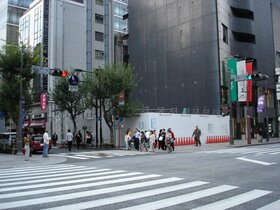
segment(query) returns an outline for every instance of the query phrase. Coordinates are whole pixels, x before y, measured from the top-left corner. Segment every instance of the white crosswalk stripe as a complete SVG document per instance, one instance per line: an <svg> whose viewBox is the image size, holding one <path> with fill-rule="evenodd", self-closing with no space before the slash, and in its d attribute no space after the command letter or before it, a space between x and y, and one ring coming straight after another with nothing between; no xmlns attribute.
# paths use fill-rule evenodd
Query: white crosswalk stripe
<svg viewBox="0 0 280 210"><path fill-rule="evenodd" d="M111 158L118 157L132 156L143 155L147 155L156 154L154 153L148 152L144 152L132 151L134 152L128 151L119 151L111 152L113 151L99 152L93 151L91 152L81 152L63 153L49 154L49 156L58 157L62 157L72 159L86 160L91 159Z"/></svg>
<svg viewBox="0 0 280 210"><path fill-rule="evenodd" d="M175 177L164 177L158 174L146 174L139 172L130 172L122 170L117 170L61 164L53 166L37 166L25 168L11 169L4 169L0 176L0 209L49 209L53 210L66 209L103 209L142 210L161 209L184 204L186 209L221 209L226 209L242 205L255 199L260 199L273 193L270 191L258 189L253 189L246 191L241 187L229 185L218 185L208 182L196 180L187 182L183 178ZM274 209L280 209L280 202L275 195L274 200L264 206L259 206L259 210ZM188 208L188 202L209 198L206 202L199 206L199 202L189 203L191 207ZM147 202L136 202L142 199L148 199ZM211 196L215 196L219 199L210 199ZM34 174L30 180L30 173Z"/></svg>
<svg viewBox="0 0 280 210"><path fill-rule="evenodd" d="M212 154L210 153L219 154L238 154L245 155L250 154L257 155L261 155L265 154L274 155L280 154L280 147L272 148L255 148L247 147L245 148L236 148L222 149L206 151L200 151L197 153L207 153Z"/></svg>

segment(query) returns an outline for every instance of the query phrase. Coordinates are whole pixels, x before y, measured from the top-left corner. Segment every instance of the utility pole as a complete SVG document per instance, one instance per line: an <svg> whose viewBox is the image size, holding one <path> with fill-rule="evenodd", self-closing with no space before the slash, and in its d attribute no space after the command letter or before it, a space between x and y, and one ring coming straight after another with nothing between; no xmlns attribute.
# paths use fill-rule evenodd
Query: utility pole
<svg viewBox="0 0 280 210"><path fill-rule="evenodd" d="M22 76L23 66L23 46L21 42L20 50L21 54L20 52L20 83L19 92L20 90L19 97L19 102L18 125L18 135L17 150L17 154L20 154L22 149L22 132L23 114L23 101L22 99L23 95L22 91L23 92Z"/></svg>

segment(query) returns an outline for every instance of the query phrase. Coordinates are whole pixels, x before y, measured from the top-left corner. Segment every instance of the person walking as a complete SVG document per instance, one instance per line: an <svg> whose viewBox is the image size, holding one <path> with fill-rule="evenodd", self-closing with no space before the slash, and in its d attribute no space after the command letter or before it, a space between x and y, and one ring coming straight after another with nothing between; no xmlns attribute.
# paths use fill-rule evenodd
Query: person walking
<svg viewBox="0 0 280 210"><path fill-rule="evenodd" d="M127 151L130 147L129 146L129 142L131 139L130 133L130 129L128 128L125 134L124 140L125 142L125 148Z"/></svg>
<svg viewBox="0 0 280 210"><path fill-rule="evenodd" d="M66 135L66 139L68 146L68 150L71 151L72 147L73 135L70 131L70 129L68 129L68 131Z"/></svg>
<svg viewBox="0 0 280 210"><path fill-rule="evenodd" d="M81 130L79 130L76 135L75 138L77 146L78 151L80 148L80 144L82 141L82 135L80 131Z"/></svg>
<svg viewBox="0 0 280 210"><path fill-rule="evenodd" d="M46 129L44 134L43 135L44 146L43 149L43 157L45 158L49 157L48 156L49 142L50 138L48 134L48 130Z"/></svg>
<svg viewBox="0 0 280 210"><path fill-rule="evenodd" d="M88 145L89 148L92 143L92 136L91 132L87 131L86 132L86 142Z"/></svg>
<svg viewBox="0 0 280 210"><path fill-rule="evenodd" d="M25 148L24 146L25 150L25 161L29 161L30 149L30 138L29 134L25 133L24 136L24 140L23 138L24 142Z"/></svg>
<svg viewBox="0 0 280 210"><path fill-rule="evenodd" d="M263 132L262 128L259 128L258 133L258 142L263 142Z"/></svg>
<svg viewBox="0 0 280 210"><path fill-rule="evenodd" d="M51 138L54 146L56 146L57 140L58 140L58 136L57 136L56 132L54 132Z"/></svg>
<svg viewBox="0 0 280 210"><path fill-rule="evenodd" d="M193 138L194 136L195 142L195 146L199 146L197 145L201 146L201 141L200 140L201 134L201 130L197 127L199 126L196 126L194 131L192 135Z"/></svg>
<svg viewBox="0 0 280 210"><path fill-rule="evenodd" d="M149 140L149 144L150 146L149 151L154 152L155 152L155 149L156 135L154 130L150 132Z"/></svg>
<svg viewBox="0 0 280 210"><path fill-rule="evenodd" d="M162 145L162 150L166 150L166 141L165 143L166 137L166 131L163 127L161 134L162 138L162 143L161 147Z"/></svg>
<svg viewBox="0 0 280 210"><path fill-rule="evenodd" d="M168 130L168 132L170 136L169 135L170 139L170 143L173 150L173 152L175 148L174 147L174 143L175 137L174 133L170 127Z"/></svg>

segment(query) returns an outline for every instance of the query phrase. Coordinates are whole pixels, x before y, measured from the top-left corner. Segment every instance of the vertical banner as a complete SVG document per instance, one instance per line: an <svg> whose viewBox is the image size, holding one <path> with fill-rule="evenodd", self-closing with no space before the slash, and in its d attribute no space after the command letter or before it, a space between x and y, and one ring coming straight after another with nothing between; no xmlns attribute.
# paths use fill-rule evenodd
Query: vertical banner
<svg viewBox="0 0 280 210"><path fill-rule="evenodd" d="M248 80L247 83L247 98L248 102L252 102L252 80ZM252 74L253 70L252 71L253 67L253 62L251 61L249 62L247 62L246 65L246 73L248 74Z"/></svg>
<svg viewBox="0 0 280 210"><path fill-rule="evenodd" d="M231 73L231 77L237 75L237 70L236 66L237 62L235 58L231 58L233 59L228 59L228 61L227 66L228 64L228 69ZM232 102L236 102L237 100L237 85L235 81L231 81L231 100Z"/></svg>
<svg viewBox="0 0 280 210"><path fill-rule="evenodd" d="M247 100L247 81L240 81L237 83L238 95L238 101L241 102L246 102ZM237 62L237 75L241 75L246 74L246 61L244 60L242 60Z"/></svg>
<svg viewBox="0 0 280 210"><path fill-rule="evenodd" d="M40 98L40 106L42 111L45 111L47 108L47 93L41 93Z"/></svg>
<svg viewBox="0 0 280 210"><path fill-rule="evenodd" d="M265 95L261 95L260 97L259 95L257 107L257 112L260 113L258 112L263 112L265 107Z"/></svg>

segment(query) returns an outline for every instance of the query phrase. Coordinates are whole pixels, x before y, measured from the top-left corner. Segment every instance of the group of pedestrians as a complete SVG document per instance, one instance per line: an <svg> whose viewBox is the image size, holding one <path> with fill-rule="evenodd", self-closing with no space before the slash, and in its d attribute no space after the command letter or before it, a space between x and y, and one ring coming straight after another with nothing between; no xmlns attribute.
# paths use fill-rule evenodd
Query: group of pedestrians
<svg viewBox="0 0 280 210"><path fill-rule="evenodd" d="M158 135L157 134L156 130L152 130L140 131L140 130L136 128L134 132L134 133L128 128L125 134L124 141L125 141L126 149L127 150L131 149L135 149L141 151L146 151L155 152L156 149L166 150L169 143L172 148L173 152L175 150L174 145L175 135L171 128L168 128L167 131L164 129L160 129Z"/></svg>
<svg viewBox="0 0 280 210"><path fill-rule="evenodd" d="M158 135L157 134L156 130L152 130L140 131L137 127L134 132L134 134L129 127L126 131L124 139L125 143L125 150L134 149L141 151L149 151L154 152L156 149L161 150L166 150L169 145L174 152L174 147L175 135L171 128L165 129L164 128L159 130ZM201 143L200 138L202 133L200 129L196 126L192 134L192 138L193 136L195 140L195 146L201 146Z"/></svg>

